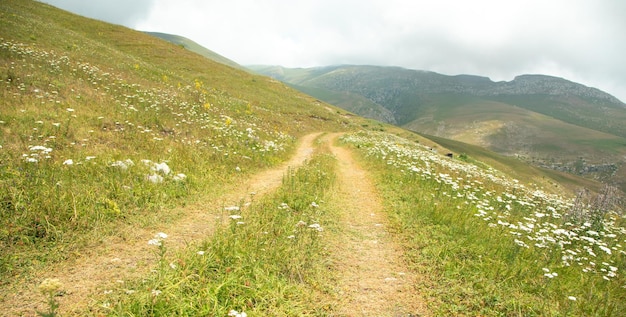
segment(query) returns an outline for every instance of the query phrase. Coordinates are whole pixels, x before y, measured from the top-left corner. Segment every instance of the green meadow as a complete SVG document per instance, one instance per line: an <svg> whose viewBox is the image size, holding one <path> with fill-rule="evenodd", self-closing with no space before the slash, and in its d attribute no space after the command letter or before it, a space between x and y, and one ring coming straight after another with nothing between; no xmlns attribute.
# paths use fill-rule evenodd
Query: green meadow
<svg viewBox="0 0 626 317"><path fill-rule="evenodd" d="M337 145L346 148L363 167L380 197L389 240L399 244L406 275L417 276L409 291L422 297L429 316L620 316L626 309L625 249L626 235L618 190L568 174L542 170L471 145L412 132L358 116L304 94L280 82L217 62L183 47L137 31L77 16L36 1L8 1L0 5L0 280L0 313L48 316L333 316L348 309L358 313L359 307L339 307L341 272L336 259L346 229L339 220L346 203L337 193L340 161L328 149L328 133L342 133ZM150 252L145 273L137 268L85 292L78 311L69 309L67 299L80 293L60 275L80 270L101 251L107 251L113 241L130 244L139 232L153 232L137 247ZM278 187L258 196L243 186L263 172L280 170L297 152L304 136L320 132L302 166L286 168ZM174 243L176 237L163 228L176 226L194 207L215 221L213 230L201 237ZM245 192L246 199L225 205L225 196ZM464 111L451 105L442 112ZM615 141L598 144L612 150Z"/></svg>

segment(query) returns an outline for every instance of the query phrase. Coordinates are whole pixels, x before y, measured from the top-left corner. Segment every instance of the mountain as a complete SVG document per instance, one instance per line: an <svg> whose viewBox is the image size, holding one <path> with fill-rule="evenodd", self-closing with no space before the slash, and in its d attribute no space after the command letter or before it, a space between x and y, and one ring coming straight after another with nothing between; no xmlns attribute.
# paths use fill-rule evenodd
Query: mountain
<svg viewBox="0 0 626 317"><path fill-rule="evenodd" d="M626 189L626 170L622 167L626 157L626 105L616 98L602 91L560 78L542 75L521 75L510 81L495 82L485 77L470 75L449 76L432 72L390 67L343 65L302 69L291 69L278 66L264 66L256 65L249 68L287 83L320 99L361 115L397 125L420 133L453 139L484 147L505 155L518 157L535 165L613 183L618 183ZM331 98L341 93L346 99ZM366 109L354 105L367 105ZM358 96L349 100L348 96ZM365 98L367 102L357 101Z"/></svg>
<svg viewBox="0 0 626 317"><path fill-rule="evenodd" d="M216 62L235 68L243 70L247 70L237 63L213 51L208 49L193 41L185 37L180 36L176 35L158 32L153 32L145 31L144 33L148 34L180 46Z"/></svg>

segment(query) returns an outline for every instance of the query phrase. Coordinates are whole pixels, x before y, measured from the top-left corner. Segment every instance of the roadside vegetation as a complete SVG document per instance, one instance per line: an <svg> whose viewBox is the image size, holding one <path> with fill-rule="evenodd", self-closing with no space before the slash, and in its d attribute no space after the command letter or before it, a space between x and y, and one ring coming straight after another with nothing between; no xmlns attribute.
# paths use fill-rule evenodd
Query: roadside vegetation
<svg viewBox="0 0 626 317"><path fill-rule="evenodd" d="M311 131L341 129L340 115L323 107L312 98L299 94L274 81L230 68L153 37L121 27L76 16L34 1L8 1L0 9L0 130L0 281L0 285L10 282L9 277L27 277L29 271L72 258L90 248L104 244L109 236L118 235L123 227L148 226L177 219L180 215L170 212L171 207L190 203L198 197L216 197L231 182L283 161L292 154L295 138Z"/></svg>
<svg viewBox="0 0 626 317"><path fill-rule="evenodd" d="M167 239L160 235L146 243L146 248L154 248L155 256L159 258L159 264L150 275L141 280L122 284L116 289L109 290L101 304L102 310L112 316L293 316L328 314L328 307L323 299L329 294L327 264L327 225L334 223L336 212L327 207L326 201L333 189L335 160L329 154L320 154L296 171L291 171L284 177L283 184L277 192L247 205L225 207L222 213L222 224L212 237L177 252L167 252Z"/></svg>
<svg viewBox="0 0 626 317"><path fill-rule="evenodd" d="M625 248L626 231L622 214L616 207L616 190L609 189L594 198L572 198L549 194L537 188L528 187L494 170L482 168L435 154L427 148L388 134L378 133L361 133L344 137L345 142L354 146L368 163L370 171L376 171L378 188L384 194L386 207L397 234L403 238L407 260L415 270L427 277L419 289L427 295L437 315L574 316L617 316L626 309Z"/></svg>

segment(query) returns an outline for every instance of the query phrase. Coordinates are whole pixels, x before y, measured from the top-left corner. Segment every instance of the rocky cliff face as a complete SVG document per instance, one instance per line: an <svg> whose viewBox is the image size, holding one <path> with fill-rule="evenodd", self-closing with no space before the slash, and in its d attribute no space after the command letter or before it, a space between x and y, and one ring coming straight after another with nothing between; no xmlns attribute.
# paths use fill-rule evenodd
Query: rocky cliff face
<svg viewBox="0 0 626 317"><path fill-rule="evenodd" d="M613 96L598 89L586 86L556 77L541 75L523 75L516 77L513 81L507 82L501 82L495 83L490 89L477 92L482 95L518 95L539 94L559 96L574 96L602 101L622 107L626 107L626 105Z"/></svg>
<svg viewBox="0 0 626 317"><path fill-rule="evenodd" d="M410 91L414 94L431 94L446 93L467 94L481 96L518 95L538 95L571 96L600 101L619 107L626 108L626 105L615 97L598 89L586 86L557 77L542 75L521 75L508 82L494 82L486 77L467 75L448 76L432 72L418 71L392 67L354 66L345 66L332 69L321 76L309 79L306 84L342 91L349 91L366 96L379 103L389 100L391 96Z"/></svg>

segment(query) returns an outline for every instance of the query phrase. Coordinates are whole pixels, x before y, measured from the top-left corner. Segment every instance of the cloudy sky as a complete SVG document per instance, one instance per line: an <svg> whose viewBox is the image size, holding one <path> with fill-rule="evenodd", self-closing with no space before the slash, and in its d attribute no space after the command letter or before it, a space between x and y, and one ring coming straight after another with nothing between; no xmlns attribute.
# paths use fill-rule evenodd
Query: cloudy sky
<svg viewBox="0 0 626 317"><path fill-rule="evenodd" d="M558 76L607 91L626 103L626 25L626 1L616 0L308 0L40 0L58 7L86 16L144 31L156 31L184 36L242 65L267 64L291 67L307 67L340 64L360 64L393 66L432 71L450 75L467 74L487 76L496 81L513 79L516 75L532 73Z"/></svg>

